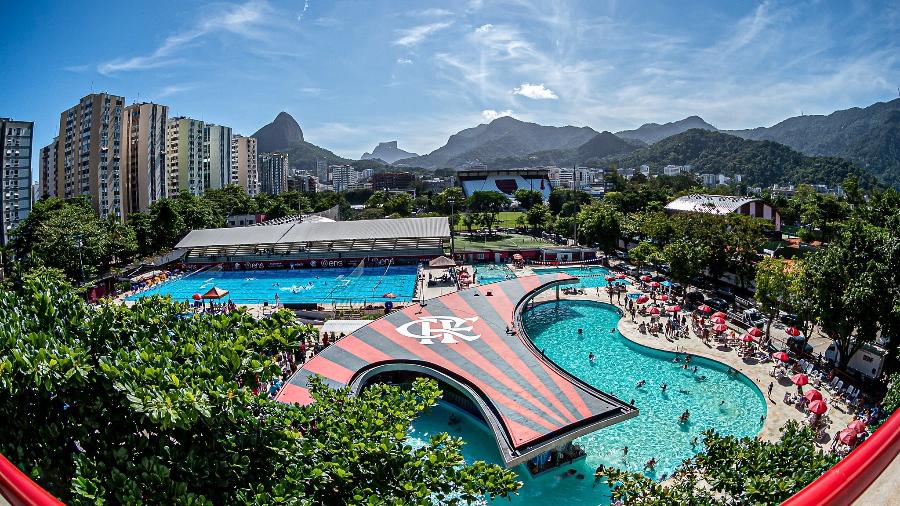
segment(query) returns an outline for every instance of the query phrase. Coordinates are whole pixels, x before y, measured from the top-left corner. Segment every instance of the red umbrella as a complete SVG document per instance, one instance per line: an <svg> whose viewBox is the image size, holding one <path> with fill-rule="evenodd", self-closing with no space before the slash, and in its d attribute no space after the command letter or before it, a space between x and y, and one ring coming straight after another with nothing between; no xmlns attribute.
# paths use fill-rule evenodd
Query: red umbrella
<svg viewBox="0 0 900 506"><path fill-rule="evenodd" d="M615 276L611 275L606 275L604 279L608 282L614 281L616 279Z"/></svg>
<svg viewBox="0 0 900 506"><path fill-rule="evenodd" d="M728 316L723 312L719 311L712 314L712 318L717 318L717 317L721 318L725 318Z"/></svg>
<svg viewBox="0 0 900 506"><path fill-rule="evenodd" d="M742 341L748 343L750 343L754 341L754 337L748 334L744 334L742 337Z"/></svg>
<svg viewBox="0 0 900 506"><path fill-rule="evenodd" d="M672 305L674 306L670 306L666 307L666 310L669 312L676 313L681 311L681 307L678 305Z"/></svg>
<svg viewBox="0 0 900 506"><path fill-rule="evenodd" d="M640 277L640 280L644 282L648 282L652 280L652 278L648 275L644 275Z"/></svg>
<svg viewBox="0 0 900 506"><path fill-rule="evenodd" d="M619 273L614 277L617 279L625 279L626 277L627 276L623 273Z"/></svg>
<svg viewBox="0 0 900 506"><path fill-rule="evenodd" d="M709 313L712 312L712 308L707 305L703 304L698 307L697 310L705 313Z"/></svg>
<svg viewBox="0 0 900 506"><path fill-rule="evenodd" d="M635 302L638 304L643 304L648 302L649 301L649 297L645 295L640 295L636 300Z"/></svg>
<svg viewBox="0 0 900 506"><path fill-rule="evenodd" d="M470 275L468 271L461 271L459 275L460 278L466 278L470 277Z"/></svg>
<svg viewBox="0 0 900 506"><path fill-rule="evenodd" d="M660 310L656 307L655 306L650 308L649 313L652 315L658 315L660 314Z"/></svg>
<svg viewBox="0 0 900 506"><path fill-rule="evenodd" d="M658 296L657 299L664 302L668 300L669 297L665 294L662 294Z"/></svg>
<svg viewBox="0 0 900 506"><path fill-rule="evenodd" d="M816 400L811 402L810 402L807 408L809 412L811 412L815 414L820 415L826 412L828 408L826 404L823 400Z"/></svg>
<svg viewBox="0 0 900 506"><path fill-rule="evenodd" d="M805 385L809 383L809 379L807 375L802 373L798 373L791 377L792 383L796 385L801 386Z"/></svg>
<svg viewBox="0 0 900 506"><path fill-rule="evenodd" d="M709 319L710 322L714 324L723 324L726 322L725 318L718 316L714 316Z"/></svg>
<svg viewBox="0 0 900 506"><path fill-rule="evenodd" d="M397 295L389 292L382 295L383 298L393 299L397 297Z"/></svg>
<svg viewBox="0 0 900 506"><path fill-rule="evenodd" d="M817 390L813 388L807 391L803 394L806 399L810 402L817 401L821 401L823 398L821 393Z"/></svg>
<svg viewBox="0 0 900 506"><path fill-rule="evenodd" d="M866 425L864 421L858 419L853 421L848 425L848 429L857 431L858 432L862 432L866 429Z"/></svg>
<svg viewBox="0 0 900 506"><path fill-rule="evenodd" d="M756 337L760 337L764 334L762 332L759 328L755 327L753 327L749 329L748 333L753 336Z"/></svg>
<svg viewBox="0 0 900 506"><path fill-rule="evenodd" d="M713 330L718 333L720 333L724 332L728 330L728 327L724 324L717 324L713 326Z"/></svg>
<svg viewBox="0 0 900 506"><path fill-rule="evenodd" d="M193 293L192 299L196 301L201 299L201 295L199 293L195 293L194 295Z"/></svg>
<svg viewBox="0 0 900 506"><path fill-rule="evenodd" d="M846 445L850 445L856 442L859 433L855 430L847 428L849 429L845 429L839 433L839 441Z"/></svg>
<svg viewBox="0 0 900 506"><path fill-rule="evenodd" d="M661 286L659 282L654 281L650 283L650 286L653 288L658 288Z"/></svg>
<svg viewBox="0 0 900 506"><path fill-rule="evenodd" d="M788 354L782 351L783 352L777 352L772 355L775 359L780 361L783 362L788 362L789 358Z"/></svg>
<svg viewBox="0 0 900 506"><path fill-rule="evenodd" d="M800 335L802 333L795 327L789 327L786 329L786 333L791 336L795 337Z"/></svg>

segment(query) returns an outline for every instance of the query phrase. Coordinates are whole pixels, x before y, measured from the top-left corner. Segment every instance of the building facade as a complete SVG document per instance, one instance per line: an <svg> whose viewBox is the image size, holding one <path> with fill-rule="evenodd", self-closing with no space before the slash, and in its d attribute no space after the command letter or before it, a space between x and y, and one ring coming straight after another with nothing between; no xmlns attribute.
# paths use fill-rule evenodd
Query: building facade
<svg viewBox="0 0 900 506"><path fill-rule="evenodd" d="M198 196L205 192L208 176L205 170L204 157L204 122L199 120L185 117L176 117L168 120L167 124L166 147L166 159L168 174L168 194L173 197L184 190Z"/></svg>
<svg viewBox="0 0 900 506"><path fill-rule="evenodd" d="M350 165L329 165L330 174L330 178L332 185L333 191L340 192L356 188L359 181L359 173Z"/></svg>
<svg viewBox="0 0 900 506"><path fill-rule="evenodd" d="M0 244L5 245L9 238L10 233L18 224L28 216L32 205L32 192L31 188L32 174L32 161L33 122L18 121L6 118L0 118L0 167L2 167L2 191L0 191L0 201L2 201L2 215L0 215Z"/></svg>
<svg viewBox="0 0 900 506"><path fill-rule="evenodd" d="M232 139L231 166L232 182L244 188L248 195L255 196L259 193L259 180L257 150L257 140L252 137L246 137L239 135L234 135Z"/></svg>
<svg viewBox="0 0 900 506"><path fill-rule="evenodd" d="M220 189L232 183L232 128L208 123L204 127L204 171L208 178L205 184L206 188Z"/></svg>
<svg viewBox="0 0 900 506"><path fill-rule="evenodd" d="M318 186L318 179L313 175L306 171L298 171L288 176L287 184L287 190L305 193L316 193Z"/></svg>
<svg viewBox="0 0 900 506"><path fill-rule="evenodd" d="M259 158L259 171L260 191L272 195L278 195L287 191L288 183L289 157L287 153L276 153L261 154Z"/></svg>
<svg viewBox="0 0 900 506"><path fill-rule="evenodd" d="M407 189L413 187L415 182L415 176L409 172L381 172L372 175L372 187L375 191L391 189Z"/></svg>
<svg viewBox="0 0 900 506"><path fill-rule="evenodd" d="M55 137L51 143L40 150L39 165L39 190L40 198L57 197L57 167L58 145L59 147L58 137Z"/></svg>
<svg viewBox="0 0 900 506"><path fill-rule="evenodd" d="M83 195L90 196L94 209L101 218L114 217L124 220L125 212L122 200L122 176L120 164L123 121L124 97L103 93L96 93L83 97L78 104L60 114L59 143L57 158L57 196L68 199Z"/></svg>
<svg viewBox="0 0 900 506"><path fill-rule="evenodd" d="M168 196L168 175L166 159L167 125L168 106L151 103L136 103L124 108L124 138L121 163L124 185L124 205L126 213L145 212L155 202Z"/></svg>

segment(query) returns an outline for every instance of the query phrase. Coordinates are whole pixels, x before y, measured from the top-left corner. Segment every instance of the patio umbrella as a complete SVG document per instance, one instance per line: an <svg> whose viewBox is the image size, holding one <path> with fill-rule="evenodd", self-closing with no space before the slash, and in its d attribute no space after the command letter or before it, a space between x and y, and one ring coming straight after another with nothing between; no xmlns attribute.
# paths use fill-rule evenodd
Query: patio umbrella
<svg viewBox="0 0 900 506"><path fill-rule="evenodd" d="M807 375L802 373L798 373L791 377L792 383L798 386L802 386L809 383L809 379Z"/></svg>
<svg viewBox="0 0 900 506"><path fill-rule="evenodd" d="M675 305L666 307L667 312L677 313L681 311L681 307L678 305Z"/></svg>
<svg viewBox="0 0 900 506"><path fill-rule="evenodd" d="M396 298L398 296L395 294L390 292L382 295L383 298L392 299Z"/></svg>
<svg viewBox="0 0 900 506"><path fill-rule="evenodd" d="M658 288L661 286L659 282L654 281L650 283L650 286L653 288Z"/></svg>
<svg viewBox="0 0 900 506"><path fill-rule="evenodd" d="M616 279L615 276L611 275L608 275L603 278L608 282L611 282L615 280Z"/></svg>
<svg viewBox="0 0 900 506"><path fill-rule="evenodd" d="M649 297L645 295L639 295L635 301L638 304L644 304L648 302L649 301Z"/></svg>
<svg viewBox="0 0 900 506"><path fill-rule="evenodd" d="M640 280L644 282L649 282L653 279L648 275L644 275L640 277Z"/></svg>
<svg viewBox="0 0 900 506"><path fill-rule="evenodd" d="M713 319L714 318L718 317L722 318L726 318L727 316L724 312L718 311L712 314Z"/></svg>
<svg viewBox="0 0 900 506"><path fill-rule="evenodd" d="M788 354L782 351L781 352L777 352L772 355L774 359L778 360L782 362L788 362L789 358Z"/></svg>
<svg viewBox="0 0 900 506"><path fill-rule="evenodd" d="M864 421L856 419L849 424L848 425L848 429L857 431L858 432L862 432L866 429L866 425Z"/></svg>
<svg viewBox="0 0 900 506"><path fill-rule="evenodd" d="M803 394L806 399L810 402L817 401L821 401L823 398L821 392L813 388L807 391Z"/></svg>
<svg viewBox="0 0 900 506"><path fill-rule="evenodd" d="M713 330L718 333L722 333L728 330L728 327L724 324L717 324L713 326Z"/></svg>
<svg viewBox="0 0 900 506"><path fill-rule="evenodd" d="M824 414L828 408L826 404L823 400L816 400L809 403L807 410L812 413L819 415Z"/></svg>
<svg viewBox="0 0 900 506"><path fill-rule="evenodd" d="M623 273L619 273L615 275L616 280L617 279L625 279L626 277L627 276Z"/></svg>
<svg viewBox="0 0 900 506"><path fill-rule="evenodd" d="M754 341L754 337L748 334L744 334L741 339L742 339L742 341L746 343L750 343Z"/></svg>
<svg viewBox="0 0 900 506"><path fill-rule="evenodd" d="M795 327L789 327L786 329L786 333L791 336L796 337L800 335L802 333Z"/></svg>
<svg viewBox="0 0 900 506"><path fill-rule="evenodd" d="M845 429L839 433L839 441L846 445L850 445L856 442L859 433L855 430L847 428L849 429Z"/></svg>
<svg viewBox="0 0 900 506"><path fill-rule="evenodd" d="M652 315L658 315L660 314L660 310L656 307L655 306L650 308L649 313Z"/></svg>
<svg viewBox="0 0 900 506"><path fill-rule="evenodd" d="M466 278L470 277L470 275L468 271L461 271L459 275L460 278Z"/></svg>
<svg viewBox="0 0 900 506"><path fill-rule="evenodd" d="M662 294L658 296L657 299L664 302L668 300L668 295L664 294Z"/></svg>
<svg viewBox="0 0 900 506"><path fill-rule="evenodd" d="M714 316L709 319L710 322L714 324L723 324L726 322L725 318L718 316Z"/></svg>
<svg viewBox="0 0 900 506"><path fill-rule="evenodd" d="M755 327L753 327L749 329L748 333L753 336L756 337L760 337L764 334L762 332L759 328Z"/></svg>
<svg viewBox="0 0 900 506"><path fill-rule="evenodd" d="M213 287L202 296L202 298L207 299L220 299L225 296L228 295L229 291L217 287Z"/></svg>
<svg viewBox="0 0 900 506"><path fill-rule="evenodd" d="M514 260L518 261L523 260L523 256L521 254L517 253L516 253L512 256L513 260Z"/></svg>
<svg viewBox="0 0 900 506"><path fill-rule="evenodd" d="M429 267L434 268L446 268L456 266L456 262L453 260L445 256L439 256L429 261Z"/></svg>
<svg viewBox="0 0 900 506"><path fill-rule="evenodd" d="M195 293L194 295L193 293L192 299L196 301L200 300L202 298L200 294L199 293Z"/></svg>
<svg viewBox="0 0 900 506"><path fill-rule="evenodd" d="M709 313L712 312L712 308L707 305L703 304L697 308L697 310L705 313Z"/></svg>

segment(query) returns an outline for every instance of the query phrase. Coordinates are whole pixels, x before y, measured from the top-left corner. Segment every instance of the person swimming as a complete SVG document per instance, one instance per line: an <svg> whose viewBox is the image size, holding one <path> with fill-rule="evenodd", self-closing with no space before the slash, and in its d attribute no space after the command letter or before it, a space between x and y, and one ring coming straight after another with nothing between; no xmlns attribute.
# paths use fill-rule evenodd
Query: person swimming
<svg viewBox="0 0 900 506"><path fill-rule="evenodd" d="M593 362L596 360L596 357L594 353L592 352L590 352L588 357L590 362L594 363Z"/></svg>
<svg viewBox="0 0 900 506"><path fill-rule="evenodd" d="M637 382L636 387L639 388L643 387L646 384L646 380L641 379L641 380Z"/></svg>
<svg viewBox="0 0 900 506"><path fill-rule="evenodd" d="M652 457L650 459L646 461L644 468L645 469L654 470L657 463L656 459Z"/></svg>
<svg viewBox="0 0 900 506"><path fill-rule="evenodd" d="M583 334L583 329L579 327L577 331L579 335Z"/></svg>
<svg viewBox="0 0 900 506"><path fill-rule="evenodd" d="M686 409L684 413L679 417L679 423L686 423L688 420L690 415L689 410Z"/></svg>
<svg viewBox="0 0 900 506"><path fill-rule="evenodd" d="M661 385L661 389L664 393L665 392L668 386L666 383L664 383Z"/></svg>

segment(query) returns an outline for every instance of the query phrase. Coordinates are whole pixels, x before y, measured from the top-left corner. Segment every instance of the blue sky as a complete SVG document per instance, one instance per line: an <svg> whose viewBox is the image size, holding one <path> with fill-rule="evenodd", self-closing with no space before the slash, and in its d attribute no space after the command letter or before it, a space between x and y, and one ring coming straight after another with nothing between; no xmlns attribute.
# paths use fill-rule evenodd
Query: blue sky
<svg viewBox="0 0 900 506"><path fill-rule="evenodd" d="M16 2L4 7L0 27L5 36L0 53L0 115L35 121L35 144L44 145L56 134L59 113L93 90L125 95L127 101L153 101L169 105L171 113L231 126L239 133L250 134L285 109L297 119L309 141L355 159L381 141L398 140L401 148L426 153L442 145L450 134L504 114L544 124L588 126L613 131L697 114L721 129L767 126L793 115L820 113L897 98L900 84L900 2L618 1L548 2L525 0L504 1L402 2L294 0L120 2L109 8L107 2L84 0L76 2Z"/></svg>

